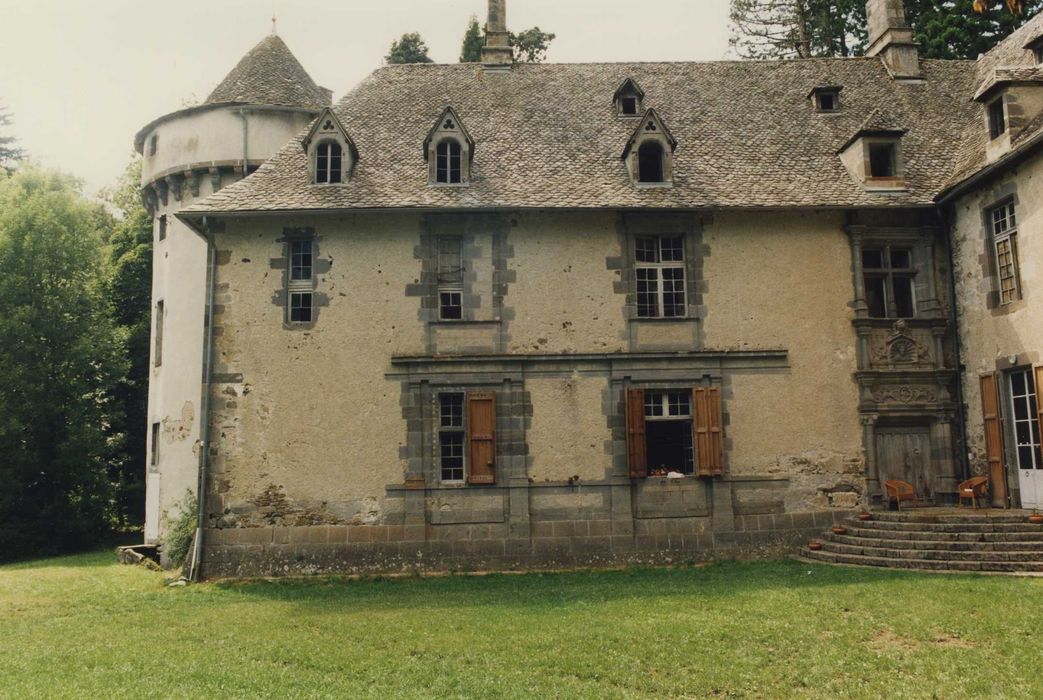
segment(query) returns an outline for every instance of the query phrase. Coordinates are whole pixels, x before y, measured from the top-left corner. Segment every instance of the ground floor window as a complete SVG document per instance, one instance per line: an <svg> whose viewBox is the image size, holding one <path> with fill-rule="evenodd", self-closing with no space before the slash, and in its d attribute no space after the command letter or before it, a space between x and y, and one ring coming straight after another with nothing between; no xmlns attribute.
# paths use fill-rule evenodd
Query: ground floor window
<svg viewBox="0 0 1043 700"><path fill-rule="evenodd" d="M1012 415L1011 413L1017 460L1019 469L1036 469L1043 468L1043 456L1041 456L1041 441L1036 389L1032 371L1028 370L1017 370L1009 373L1009 381Z"/></svg>
<svg viewBox="0 0 1043 700"><path fill-rule="evenodd" d="M693 389L630 389L626 391L625 401L628 471L631 477L665 476L672 472L702 476L719 476L723 474L723 419L719 387L697 387Z"/></svg>
<svg viewBox="0 0 1043 700"><path fill-rule="evenodd" d="M444 393L439 395L439 451L441 482L463 482L465 475L464 448L465 444L464 421L464 393Z"/></svg>
<svg viewBox="0 0 1043 700"><path fill-rule="evenodd" d="M489 391L455 391L447 390L438 393L436 410L438 473L441 483L496 484L496 393Z"/></svg>
<svg viewBox="0 0 1043 700"><path fill-rule="evenodd" d="M646 447L646 460L650 476L666 476L670 471L686 474L694 473L695 465L691 403L691 391L650 391L645 393Z"/></svg>

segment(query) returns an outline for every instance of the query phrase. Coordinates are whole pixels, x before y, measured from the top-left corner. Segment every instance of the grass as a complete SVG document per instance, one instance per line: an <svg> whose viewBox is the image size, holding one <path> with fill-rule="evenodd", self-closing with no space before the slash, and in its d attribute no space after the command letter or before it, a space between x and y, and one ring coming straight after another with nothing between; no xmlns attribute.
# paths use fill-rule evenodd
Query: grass
<svg viewBox="0 0 1043 700"><path fill-rule="evenodd" d="M105 552L0 567L0 697L490 697L812 697L1043 697L1039 632L1043 627L1043 579L936 575L870 570L846 570L792 562L724 563L702 568L347 582L329 579L165 587L163 574L115 564L112 554Z"/></svg>

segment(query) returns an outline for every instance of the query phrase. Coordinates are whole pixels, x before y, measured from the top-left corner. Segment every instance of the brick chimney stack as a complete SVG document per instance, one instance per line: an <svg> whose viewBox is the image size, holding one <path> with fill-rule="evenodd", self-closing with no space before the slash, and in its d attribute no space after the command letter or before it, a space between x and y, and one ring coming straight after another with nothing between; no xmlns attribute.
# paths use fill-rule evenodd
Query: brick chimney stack
<svg viewBox="0 0 1043 700"><path fill-rule="evenodd" d="M921 77L918 48L913 38L913 31L906 21L903 0L867 0L868 42L867 56L880 56L895 79L916 79Z"/></svg>
<svg viewBox="0 0 1043 700"><path fill-rule="evenodd" d="M513 64L513 51L510 46L509 36L506 20L506 0L488 0L488 15L486 27L486 42L481 54L482 63L488 68L510 68Z"/></svg>

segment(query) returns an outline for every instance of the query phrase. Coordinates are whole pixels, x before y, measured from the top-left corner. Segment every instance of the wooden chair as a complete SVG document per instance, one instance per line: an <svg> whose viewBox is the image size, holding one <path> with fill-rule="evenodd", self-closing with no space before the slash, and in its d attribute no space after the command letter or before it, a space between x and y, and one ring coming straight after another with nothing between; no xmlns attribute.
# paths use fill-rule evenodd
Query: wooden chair
<svg viewBox="0 0 1043 700"><path fill-rule="evenodd" d="M919 504L913 485L907 482L899 480L886 480L884 484L888 502L895 501L900 512L902 501L909 502L914 505Z"/></svg>
<svg viewBox="0 0 1043 700"><path fill-rule="evenodd" d="M959 502L962 507L964 499L970 500L974 508L978 509L978 498L987 498L989 491L989 480L987 476L977 476L962 482L959 486Z"/></svg>

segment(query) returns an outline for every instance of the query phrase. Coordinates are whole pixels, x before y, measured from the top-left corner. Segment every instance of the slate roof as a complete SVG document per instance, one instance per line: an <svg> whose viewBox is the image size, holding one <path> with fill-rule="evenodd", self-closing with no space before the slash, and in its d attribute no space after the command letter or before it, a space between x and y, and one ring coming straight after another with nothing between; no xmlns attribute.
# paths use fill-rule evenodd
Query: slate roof
<svg viewBox="0 0 1043 700"><path fill-rule="evenodd" d="M974 61L923 61L924 82L893 81L878 58L852 58L751 62L519 65L509 72L487 72L477 64L387 66L376 71L339 102L336 111L361 153L351 182L335 186L313 186L300 140L293 141L251 176L186 209L184 213L403 208L659 208L920 206L929 204L954 170L958 154L952 139L981 108L970 100L976 80ZM617 87L629 76L645 89L645 107L654 108L678 141L673 188L641 188L632 184L620 156L636 122L617 115L611 100ZM888 121L906 130L903 141L908 192L870 193L849 176L836 152L876 111L889 115ZM471 185L451 188L430 186L420 147L431 125L447 104L454 107L476 142ZM815 112L807 94L814 86L843 85L843 109L838 113Z"/></svg>
<svg viewBox="0 0 1043 700"><path fill-rule="evenodd" d="M269 35L248 52L208 97L203 104L217 104L238 103L317 108L328 106L331 100L330 92L316 84L280 37Z"/></svg>

